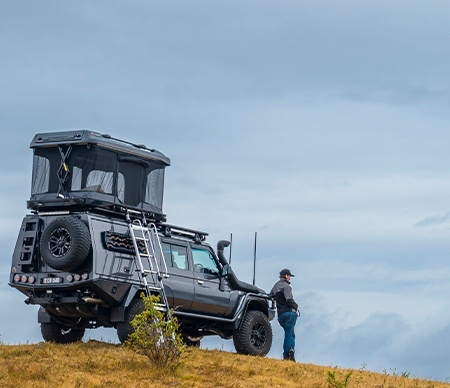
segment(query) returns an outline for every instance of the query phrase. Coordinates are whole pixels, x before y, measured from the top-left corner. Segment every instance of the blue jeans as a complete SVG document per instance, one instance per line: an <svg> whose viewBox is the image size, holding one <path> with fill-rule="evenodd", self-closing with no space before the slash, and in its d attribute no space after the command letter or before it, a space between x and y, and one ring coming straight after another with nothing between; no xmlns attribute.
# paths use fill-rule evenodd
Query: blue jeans
<svg viewBox="0 0 450 388"><path fill-rule="evenodd" d="M284 358L288 357L289 351L291 349L295 349L295 332L294 330L297 319L297 314L294 312L286 312L278 315L278 321L281 326L284 330L285 334L283 345L283 356Z"/></svg>

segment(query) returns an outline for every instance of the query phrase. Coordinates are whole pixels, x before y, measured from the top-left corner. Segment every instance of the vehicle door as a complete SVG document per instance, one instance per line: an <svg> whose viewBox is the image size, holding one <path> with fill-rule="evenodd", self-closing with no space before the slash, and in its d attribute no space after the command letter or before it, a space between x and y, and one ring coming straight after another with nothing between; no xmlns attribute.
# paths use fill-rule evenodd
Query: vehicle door
<svg viewBox="0 0 450 388"><path fill-rule="evenodd" d="M190 252L193 265L194 281L194 303L192 304L191 311L207 315L224 316L228 311L230 304L230 289L227 283L219 277L220 271L220 267L211 248L196 244L190 244L191 249Z"/></svg>
<svg viewBox="0 0 450 388"><path fill-rule="evenodd" d="M164 287L170 307L183 311L189 311L193 302L194 292L192 269L189 267L189 263L186 243L170 241L163 241L161 244L168 273L168 278L163 278Z"/></svg>

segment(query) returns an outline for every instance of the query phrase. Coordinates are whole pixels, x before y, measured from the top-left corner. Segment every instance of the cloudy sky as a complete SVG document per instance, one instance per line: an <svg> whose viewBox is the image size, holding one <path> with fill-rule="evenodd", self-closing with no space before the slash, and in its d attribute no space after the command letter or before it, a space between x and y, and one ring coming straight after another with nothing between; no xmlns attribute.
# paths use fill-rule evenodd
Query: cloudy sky
<svg viewBox="0 0 450 388"><path fill-rule="evenodd" d="M0 0L0 118L2 136L0 158L0 246L3 257L0 263L0 340L10 344L41 341L35 307L25 306L22 295L8 286L11 257L30 191L31 169L30 141L36 132L88 128L156 148L170 157L173 165L167 170L164 209L170 223L209 231L211 245L233 233L233 269L243 280L252 281L253 235L258 232L257 284L269 290L282 267L288 267L297 275L292 286L303 311L297 327L297 360L306 363L368 369L445 380L450 378L450 111L450 3L439 1L266 1L262 0L236 1L48 1ZM282 330L273 321L275 339L270 357L281 358ZM117 341L114 330L88 330L86 337ZM208 339L203 346L232 349L232 342Z"/></svg>

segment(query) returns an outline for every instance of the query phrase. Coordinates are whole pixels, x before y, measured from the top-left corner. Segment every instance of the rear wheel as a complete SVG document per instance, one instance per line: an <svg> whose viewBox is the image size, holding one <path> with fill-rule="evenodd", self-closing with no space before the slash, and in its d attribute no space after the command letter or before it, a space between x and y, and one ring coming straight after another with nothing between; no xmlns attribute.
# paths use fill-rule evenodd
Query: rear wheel
<svg viewBox="0 0 450 388"><path fill-rule="evenodd" d="M54 321L49 322L51 323L41 323L41 332L43 339L47 342L54 342L63 344L67 343L71 343L81 341L83 337L85 332L85 328L72 328L64 326Z"/></svg>
<svg viewBox="0 0 450 388"><path fill-rule="evenodd" d="M131 322L136 315L142 313L144 309L144 303L142 299L134 299L126 309L125 314L124 321L117 324L117 334L119 339L122 344L128 339L128 336L134 333L134 328L131 324Z"/></svg>
<svg viewBox="0 0 450 388"><path fill-rule="evenodd" d="M239 329L234 332L233 339L234 345L237 352L243 354L261 356L265 356L270 350L272 343L272 329L269 321L265 314L260 311L250 310L245 315Z"/></svg>
<svg viewBox="0 0 450 388"><path fill-rule="evenodd" d="M201 344L201 338L199 337L195 337L183 336L183 343L188 347L194 347L199 348Z"/></svg>

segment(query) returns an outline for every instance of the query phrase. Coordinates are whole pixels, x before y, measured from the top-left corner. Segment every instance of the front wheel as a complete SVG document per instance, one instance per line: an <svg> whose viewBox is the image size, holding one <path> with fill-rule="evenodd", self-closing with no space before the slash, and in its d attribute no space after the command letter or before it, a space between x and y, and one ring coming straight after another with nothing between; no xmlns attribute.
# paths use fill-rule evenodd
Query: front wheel
<svg viewBox="0 0 450 388"><path fill-rule="evenodd" d="M83 337L85 332L85 328L72 328L64 326L54 321L49 322L51 323L41 323L41 332L43 339L47 342L53 342L63 344L71 343L81 341Z"/></svg>
<svg viewBox="0 0 450 388"><path fill-rule="evenodd" d="M241 354L264 356L269 352L272 344L272 329L269 321L265 314L260 311L250 310L245 315L239 329L234 332L233 340L236 351Z"/></svg>

